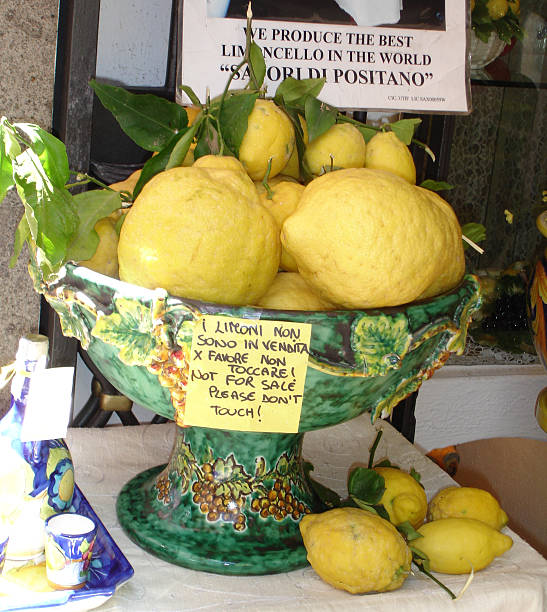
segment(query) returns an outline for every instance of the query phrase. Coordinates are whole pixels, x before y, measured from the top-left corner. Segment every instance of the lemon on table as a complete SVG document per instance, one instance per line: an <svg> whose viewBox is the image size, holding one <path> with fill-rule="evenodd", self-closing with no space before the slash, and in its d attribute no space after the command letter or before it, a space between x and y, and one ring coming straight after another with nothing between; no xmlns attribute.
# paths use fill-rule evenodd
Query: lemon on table
<svg viewBox="0 0 547 612"><path fill-rule="evenodd" d="M317 176L328 172L330 168L360 168L365 165L366 143L360 131L350 123L340 123L334 125L307 145L304 155L303 162L306 168L312 175Z"/></svg>
<svg viewBox="0 0 547 612"><path fill-rule="evenodd" d="M394 525L398 525L406 521L410 522L415 529L422 524L426 516L428 504L426 494L424 489L415 478L405 471L396 468L388 467L377 467L373 469L384 478L385 486L385 491L379 503L383 505L389 516L390 520Z"/></svg>
<svg viewBox="0 0 547 612"><path fill-rule="evenodd" d="M411 302L428 293L431 286L439 293L449 290L459 282L463 273L463 248L460 228L455 217L448 214L420 189L388 171L359 168L330 172L311 181L305 188L296 211L285 220L281 233L282 244L297 262L299 272L323 299L345 308L369 308L394 306Z"/></svg>
<svg viewBox="0 0 547 612"><path fill-rule="evenodd" d="M266 174L270 159L271 165L269 177L272 178L281 172L292 155L295 144L294 128L288 116L271 100L257 99L249 116L247 128L239 149L239 158L252 180L262 180Z"/></svg>
<svg viewBox="0 0 547 612"><path fill-rule="evenodd" d="M161 287L178 296L234 305L253 304L265 293L278 271L280 248L278 229L272 216L260 203L245 196L237 186L243 184L241 176L229 177L226 170L194 166L175 168L159 173L146 184L127 215L121 231L118 252L121 279L151 289Z"/></svg>
<svg viewBox="0 0 547 612"><path fill-rule="evenodd" d="M297 182L281 175L278 175L268 183L272 193L270 198L266 188L260 183L256 184L261 204L268 209L276 221L280 232L284 220L296 210L302 194L304 190L304 186ZM283 270L297 272L297 265L293 257L282 247L281 254L280 266Z"/></svg>
<svg viewBox="0 0 547 612"><path fill-rule="evenodd" d="M444 518L471 518L479 520L498 530L505 526L508 522L508 516L493 495L481 488L452 486L441 490L430 500L428 508L428 520L432 521Z"/></svg>
<svg viewBox="0 0 547 612"><path fill-rule="evenodd" d="M413 546L428 556L431 570L438 572L450 574L463 574L468 573L472 570L478 571L488 566L493 560L511 548L513 542L511 538L483 522L472 518L445 518L426 523L416 530L424 537L415 538L412 542Z"/></svg>
<svg viewBox="0 0 547 612"><path fill-rule="evenodd" d="M99 242L96 250L91 259L80 261L79 264L100 273L113 278L118 278L118 258L117 254L118 242L118 235L116 229L115 222L112 217L106 217L101 219L95 224L94 228L99 237Z"/></svg>
<svg viewBox="0 0 547 612"><path fill-rule="evenodd" d="M329 310L334 307L317 296L303 278L296 272L279 272L276 277L265 294L259 299L256 305L262 308L284 310L301 310L318 311Z"/></svg>
<svg viewBox="0 0 547 612"><path fill-rule="evenodd" d="M354 593L381 592L394 590L402 586L410 571L411 553L404 539L391 523L372 513L356 508L344 507L330 510L321 514L309 514L304 516L300 523L300 529L310 564L322 579L333 586Z"/></svg>
<svg viewBox="0 0 547 612"><path fill-rule="evenodd" d="M393 131L380 131L374 135L368 143L366 148L365 167L390 171L412 184L416 184L416 170L413 158L406 144L401 141Z"/></svg>

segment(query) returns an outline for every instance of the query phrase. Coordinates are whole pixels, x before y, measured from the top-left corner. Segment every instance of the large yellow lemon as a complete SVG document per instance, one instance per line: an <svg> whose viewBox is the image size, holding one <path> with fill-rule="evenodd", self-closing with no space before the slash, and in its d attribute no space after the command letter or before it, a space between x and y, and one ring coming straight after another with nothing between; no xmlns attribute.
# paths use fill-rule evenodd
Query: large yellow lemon
<svg viewBox="0 0 547 612"><path fill-rule="evenodd" d="M252 180L262 180L266 174L270 159L271 165L269 177L272 178L281 172L292 155L295 144L294 128L290 119L272 100L257 99L253 109L248 118L247 130L240 145L239 158Z"/></svg>
<svg viewBox="0 0 547 612"><path fill-rule="evenodd" d="M497 20L502 18L508 12L509 5L507 0L489 0L486 4L488 11L489 15L492 20Z"/></svg>
<svg viewBox="0 0 547 612"><path fill-rule="evenodd" d="M411 562L411 553L405 541L392 524L376 515L357 508L344 507L330 510L321 514L309 514L304 516L300 523L300 529L307 552L307 558L313 568L323 580L335 587L353 593L381 592L395 590L401 586L409 574Z"/></svg>
<svg viewBox="0 0 547 612"><path fill-rule="evenodd" d="M407 146L398 138L394 132L391 131L387 132L377 132L367 144L365 163L366 168L386 170L394 173L412 184L416 184L416 170L413 158Z"/></svg>
<svg viewBox="0 0 547 612"><path fill-rule="evenodd" d="M177 296L235 305L253 304L265 293L277 273L280 256L280 245L277 225L270 213L258 202L247 197L237 186L243 184L239 176L229 178L224 169L192 166L174 168L158 174L146 184L127 215L121 231L118 252L121 280L150 288L162 287Z"/></svg>
<svg viewBox="0 0 547 612"><path fill-rule="evenodd" d="M369 308L394 306L411 302L428 293L431 286L439 293L450 289L460 280L463 270L460 266L463 249L459 224L420 189L388 171L361 168L339 170L316 178L307 185L295 212L284 221L281 234L282 244L296 260L299 271L308 283L326 300L344 308Z"/></svg>
<svg viewBox="0 0 547 612"><path fill-rule="evenodd" d="M365 162L366 146L365 141L360 131L350 123L340 123L334 125L307 145L303 161L306 168L311 174L317 176L323 174L333 168L359 168L364 166Z"/></svg>

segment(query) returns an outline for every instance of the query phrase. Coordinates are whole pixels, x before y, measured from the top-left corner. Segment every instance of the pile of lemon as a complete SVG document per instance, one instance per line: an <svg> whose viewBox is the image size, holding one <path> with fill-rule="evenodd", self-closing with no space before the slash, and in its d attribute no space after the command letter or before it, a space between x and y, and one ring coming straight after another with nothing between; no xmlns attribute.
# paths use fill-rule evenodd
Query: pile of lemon
<svg viewBox="0 0 547 612"><path fill-rule="evenodd" d="M412 549L396 527L404 523L410 524L417 531L418 537L410 541L411 547L421 555L427 555L430 571L448 574L466 574L484 569L496 558L511 548L513 539L500 531L508 523L508 518L496 499L487 491L471 487L450 486L439 491L428 503L424 489L408 472L391 467L377 467L385 482L385 491L380 502L389 515L389 521L364 509L346 506L303 517L300 527L309 562L321 578L333 586L352 593L384 592L400 588L410 573L412 558Z"/></svg>
<svg viewBox="0 0 547 612"><path fill-rule="evenodd" d="M434 192L416 186L416 171L410 151L392 130L379 131L367 144L357 126L343 120L309 142L305 121L301 119L305 148L300 160L292 121L273 100L258 98L248 119L248 126L236 157L208 155L194 160L190 150L183 165L159 173L146 183L126 214L118 238L115 215L96 224L101 241L93 259L81 263L103 273L150 289L161 287L176 296L233 305L253 305L265 308L300 310L354 309L396 306L442 293L459 284L465 268L460 225L450 205ZM139 174L110 187L131 192ZM301 179L300 168L311 178L305 185Z"/></svg>

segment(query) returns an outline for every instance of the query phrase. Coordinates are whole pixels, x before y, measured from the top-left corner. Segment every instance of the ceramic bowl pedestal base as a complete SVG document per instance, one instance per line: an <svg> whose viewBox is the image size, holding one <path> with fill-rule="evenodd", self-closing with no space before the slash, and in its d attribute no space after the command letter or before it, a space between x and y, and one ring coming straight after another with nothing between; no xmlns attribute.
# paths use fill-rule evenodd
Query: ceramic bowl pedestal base
<svg viewBox="0 0 547 612"><path fill-rule="evenodd" d="M272 434L219 430L197 427L183 428L177 426L176 440L168 465L154 467L138 475L126 484L119 495L117 509L120 522L130 538L147 551L172 563L193 569L224 574L254 575L290 571L307 565L306 554L299 531L299 521L304 514L322 509L312 490L304 472L301 451L304 434Z"/></svg>

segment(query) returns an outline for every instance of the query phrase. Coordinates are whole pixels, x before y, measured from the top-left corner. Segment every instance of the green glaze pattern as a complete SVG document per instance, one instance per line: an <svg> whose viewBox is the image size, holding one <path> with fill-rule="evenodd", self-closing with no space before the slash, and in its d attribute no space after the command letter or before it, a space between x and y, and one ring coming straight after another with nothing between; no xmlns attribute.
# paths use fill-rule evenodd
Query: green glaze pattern
<svg viewBox="0 0 547 612"><path fill-rule="evenodd" d="M64 335L76 337L104 376L128 398L177 423L176 441L168 464L145 471L126 484L119 495L117 507L120 524L135 542L160 558L189 568L226 574L262 574L286 571L304 566L307 562L298 527L302 515L322 509L304 472L301 450L304 432L334 425L370 411L372 420L390 414L394 406L412 392L448 359L451 352L462 354L470 318L480 305L478 278L468 274L457 288L442 296L396 308L366 311L301 312L230 306L180 299L160 290L151 291L110 278L68 263L54 279L46 282L31 268L35 286L59 315ZM297 434L253 433L184 426L185 395L193 328L203 313L241 318L312 323L311 340L299 429Z"/></svg>
<svg viewBox="0 0 547 612"><path fill-rule="evenodd" d="M303 434L267 434L177 427L175 445L168 464L144 472L125 485L118 499L117 508L119 520L131 538L148 551L171 562L194 569L226 574L261 574L288 571L306 565L306 553L301 541L298 524L304 514L321 509L313 494L303 471L301 453Z"/></svg>

